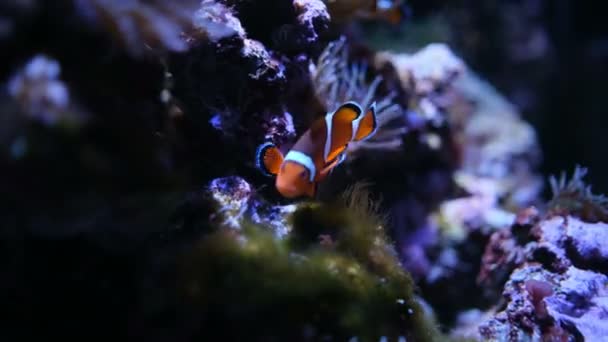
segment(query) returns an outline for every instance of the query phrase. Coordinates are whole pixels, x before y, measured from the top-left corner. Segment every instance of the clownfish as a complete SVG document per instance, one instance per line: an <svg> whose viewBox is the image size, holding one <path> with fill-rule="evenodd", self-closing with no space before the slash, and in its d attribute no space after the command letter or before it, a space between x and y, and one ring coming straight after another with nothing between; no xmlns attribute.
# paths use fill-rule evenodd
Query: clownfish
<svg viewBox="0 0 608 342"><path fill-rule="evenodd" d="M409 17L409 9L405 4L405 0L324 0L332 17L339 21L349 20L353 18L370 19L379 19L384 20L393 25L398 25L407 17Z"/></svg>
<svg viewBox="0 0 608 342"><path fill-rule="evenodd" d="M334 168L345 160L347 147L350 142L363 141L374 135L377 129L376 106L375 101L365 112L357 102L346 102L335 110L316 120L311 126L296 142L285 156L277 146L270 142L262 144L256 150L256 166L264 173L269 176L276 176L275 185L279 193L286 198L293 198L303 196L314 197L319 182L323 181Z"/></svg>

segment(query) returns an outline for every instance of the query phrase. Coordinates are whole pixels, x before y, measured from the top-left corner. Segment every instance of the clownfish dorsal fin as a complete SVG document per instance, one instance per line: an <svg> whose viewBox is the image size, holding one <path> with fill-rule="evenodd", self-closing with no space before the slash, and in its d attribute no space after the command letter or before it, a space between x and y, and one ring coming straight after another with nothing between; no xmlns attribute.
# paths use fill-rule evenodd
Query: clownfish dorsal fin
<svg viewBox="0 0 608 342"><path fill-rule="evenodd" d="M268 176L277 175L284 160L283 154L281 152L272 142L266 142L258 147L256 151L256 167Z"/></svg>
<svg viewBox="0 0 608 342"><path fill-rule="evenodd" d="M369 138L375 134L377 127L376 107L376 103L374 101L365 113L365 114L353 122L353 132L352 141L360 141L365 140Z"/></svg>
<svg viewBox="0 0 608 342"><path fill-rule="evenodd" d="M326 116L327 134L324 151L324 161L326 162L334 159L345 150L348 143L352 140L353 132L353 122L361 117L363 111L357 102L350 101L343 104L334 111Z"/></svg>

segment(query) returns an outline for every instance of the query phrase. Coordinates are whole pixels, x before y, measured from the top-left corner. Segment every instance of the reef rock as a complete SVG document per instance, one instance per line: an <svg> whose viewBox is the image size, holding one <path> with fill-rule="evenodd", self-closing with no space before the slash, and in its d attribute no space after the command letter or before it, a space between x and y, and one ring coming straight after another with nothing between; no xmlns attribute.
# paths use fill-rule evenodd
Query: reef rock
<svg viewBox="0 0 608 342"><path fill-rule="evenodd" d="M252 222L259 225L269 227L277 238L283 238L289 233L290 227L287 223L287 216L295 211L296 207L295 204L283 206L273 206L263 200L255 194L250 184L240 177L228 177L213 180L206 190L215 203L217 207L216 215L221 217L220 225L240 230L244 221ZM211 217L212 221L217 217Z"/></svg>
<svg viewBox="0 0 608 342"><path fill-rule="evenodd" d="M507 279L503 294L507 302L507 307L479 326L481 336L492 341L549 340L569 341L582 339L592 341L599 340L608 331L605 322L608 307L606 303L608 279L605 275L608 264L608 249L605 242L608 225L601 222L590 223L580 219L574 210L568 215L555 215L550 212L541 218L535 211L531 215L522 212L509 230L500 231L493 234L486 248L478 280L485 289L496 289Z"/></svg>
<svg viewBox="0 0 608 342"><path fill-rule="evenodd" d="M591 271L584 270L571 266L563 274L546 271L540 264L527 264L513 272L505 286L504 295L508 303L506 309L480 325L479 330L483 340L494 341L515 341L530 340L573 341L582 338L586 341L600 341L608 331L608 327L605 323L608 306L606 302L608 279L605 275Z"/></svg>
<svg viewBox="0 0 608 342"><path fill-rule="evenodd" d="M438 155L450 156L448 180L441 180L448 190L417 221L416 227L401 233L403 237L397 240L400 249L406 253L404 264L420 282L424 295L434 308L441 308L439 315L443 322L454 322L460 310L476 307L488 307L492 301L489 297L477 295L484 292L483 286L474 281L480 266L479 261L492 234L512 225L519 210L538 202L542 182L537 170L539 156L537 139L533 127L523 120L515 107L491 86L477 76L473 70L445 44L432 43L412 53L377 52L373 61L376 68L389 66L396 71L402 88L410 95L407 109L404 114L407 130L404 141L410 154L418 150L416 143L423 144ZM507 260L519 260L522 256L504 246L510 253ZM459 289L454 291L453 283L460 284Z"/></svg>

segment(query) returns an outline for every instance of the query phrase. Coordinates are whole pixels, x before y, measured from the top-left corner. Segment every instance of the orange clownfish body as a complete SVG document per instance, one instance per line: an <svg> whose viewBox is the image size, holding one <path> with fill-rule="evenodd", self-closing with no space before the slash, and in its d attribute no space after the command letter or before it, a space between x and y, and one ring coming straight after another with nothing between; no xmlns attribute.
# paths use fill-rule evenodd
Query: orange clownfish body
<svg viewBox="0 0 608 342"><path fill-rule="evenodd" d="M256 164L265 174L276 176L275 184L277 189L284 197L291 198L303 196L315 197L317 183L322 181L339 164L344 161L346 148L351 141L359 141L367 139L375 133L377 127L375 102L365 113L356 102L347 102L334 111L315 121L312 125L298 140L285 157L278 147L271 143L264 143L258 147L256 155Z"/></svg>

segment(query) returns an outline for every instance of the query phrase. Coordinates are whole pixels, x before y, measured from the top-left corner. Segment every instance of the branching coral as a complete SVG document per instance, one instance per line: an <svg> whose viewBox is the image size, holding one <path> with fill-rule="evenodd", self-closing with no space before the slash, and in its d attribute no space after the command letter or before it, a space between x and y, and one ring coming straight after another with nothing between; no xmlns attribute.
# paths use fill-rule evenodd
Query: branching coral
<svg viewBox="0 0 608 342"><path fill-rule="evenodd" d="M376 102L378 125L378 130L374 137L366 141L349 144L348 154L353 154L360 149L398 149L402 146L401 136L407 131L403 125L395 128L389 127L388 123L403 116L403 109L393 101L397 93L392 92L376 101L378 87L382 81L382 77L378 75L370 83L366 81L368 67L366 62L354 63L349 64L349 53L346 38L342 38L329 44L318 58L316 65L310 65L312 81L317 98L325 107L327 111L332 111L346 101L357 101L363 108L367 108L372 102Z"/></svg>

